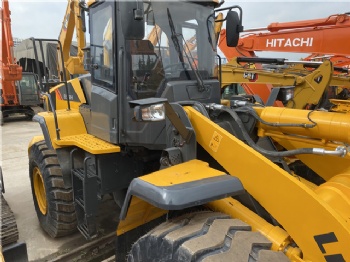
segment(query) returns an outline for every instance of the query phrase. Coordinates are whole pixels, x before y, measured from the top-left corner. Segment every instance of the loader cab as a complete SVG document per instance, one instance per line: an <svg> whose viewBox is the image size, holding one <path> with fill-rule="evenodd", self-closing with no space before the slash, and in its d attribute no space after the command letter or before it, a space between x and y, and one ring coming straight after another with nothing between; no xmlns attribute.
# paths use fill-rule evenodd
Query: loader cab
<svg viewBox="0 0 350 262"><path fill-rule="evenodd" d="M139 106L144 107L164 101L173 102L193 100L206 103L220 103L221 92L219 83L215 75L216 52L214 28L215 24L213 12L216 2L176 1L163 2L157 1L146 1L124 2L106 1L93 3L89 6L90 26L90 47L91 63L90 67L92 86L91 90L90 119L84 119L89 123L88 132L95 136L115 144L134 145L141 146L151 149L162 149L165 145L165 121L141 121L135 118L135 107ZM150 35L156 25L160 28L155 35Z"/></svg>

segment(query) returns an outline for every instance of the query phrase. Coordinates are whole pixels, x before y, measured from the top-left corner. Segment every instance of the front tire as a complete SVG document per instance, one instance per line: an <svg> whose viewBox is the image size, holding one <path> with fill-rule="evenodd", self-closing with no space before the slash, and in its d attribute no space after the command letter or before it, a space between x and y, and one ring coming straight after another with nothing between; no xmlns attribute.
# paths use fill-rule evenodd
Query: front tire
<svg viewBox="0 0 350 262"><path fill-rule="evenodd" d="M177 261L181 262L194 261L212 262L219 261L250 261L277 261L290 261L282 252L271 251L271 242L258 232L252 232L249 225L237 219L233 219L225 214L210 212L198 212L185 215L164 223L154 229L134 243L127 258L129 262L136 262Z"/></svg>
<svg viewBox="0 0 350 262"><path fill-rule="evenodd" d="M57 156L54 150L49 150L44 140L36 143L30 148L29 161L29 172L31 184L33 199L36 212L41 226L50 236L54 238L68 235L76 231L77 222L74 205L72 188L65 188L64 185L63 178L60 166L58 162Z"/></svg>

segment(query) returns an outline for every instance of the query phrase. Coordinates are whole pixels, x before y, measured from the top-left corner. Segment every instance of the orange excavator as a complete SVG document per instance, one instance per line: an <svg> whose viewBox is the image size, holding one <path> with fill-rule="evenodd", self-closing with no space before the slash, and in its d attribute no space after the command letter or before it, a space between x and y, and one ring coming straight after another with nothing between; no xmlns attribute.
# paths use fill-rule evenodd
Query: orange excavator
<svg viewBox="0 0 350 262"><path fill-rule="evenodd" d="M349 67L350 61L350 47L345 44L350 33L350 17L347 13L346 14L332 15L326 18L321 19L307 20L283 23L271 23L267 28L261 28L245 30L246 34L241 37L237 47L231 48L226 45L226 29L221 29L218 46L229 61L235 57L255 57L255 51L293 52L312 54L303 60L310 61L319 61L330 60L334 67L341 68L343 72ZM247 94L257 94L266 102L271 92L273 86L269 84L250 84L244 83L242 86ZM335 74L340 71L334 70ZM255 64L259 68L259 64Z"/></svg>
<svg viewBox="0 0 350 262"><path fill-rule="evenodd" d="M13 49L14 45L11 28L10 10L8 0L3 0L0 16L2 30L1 39L2 46L0 53L1 91L1 99L0 124L2 125L5 118L11 114L19 113L24 114L30 118L35 114L31 106L39 105L42 103L40 99L39 88L34 74L26 73L22 73L22 67L17 64L14 56Z"/></svg>
<svg viewBox="0 0 350 262"><path fill-rule="evenodd" d="M245 30L248 34L241 36L237 48L230 48L225 45L226 33L225 29L221 30L220 36L219 47L228 59L237 56L236 54L242 52L241 56L247 52L264 51L285 52L308 53L315 53L327 55L335 55L350 56L350 46L345 44L348 40L350 32L350 16L347 14L339 14L337 15L332 15L326 18L321 19L309 20L281 23L272 23L265 28L261 28ZM249 56L254 56L252 52Z"/></svg>

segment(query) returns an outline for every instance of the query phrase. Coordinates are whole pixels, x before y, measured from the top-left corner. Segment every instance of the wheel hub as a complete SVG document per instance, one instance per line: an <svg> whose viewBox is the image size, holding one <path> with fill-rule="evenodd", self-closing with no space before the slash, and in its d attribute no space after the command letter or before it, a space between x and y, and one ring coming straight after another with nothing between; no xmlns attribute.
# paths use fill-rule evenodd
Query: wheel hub
<svg viewBox="0 0 350 262"><path fill-rule="evenodd" d="M44 182L42 175L38 167L35 167L33 171L33 175L34 189L35 194L39 209L43 215L46 215L47 211L46 191L45 189Z"/></svg>

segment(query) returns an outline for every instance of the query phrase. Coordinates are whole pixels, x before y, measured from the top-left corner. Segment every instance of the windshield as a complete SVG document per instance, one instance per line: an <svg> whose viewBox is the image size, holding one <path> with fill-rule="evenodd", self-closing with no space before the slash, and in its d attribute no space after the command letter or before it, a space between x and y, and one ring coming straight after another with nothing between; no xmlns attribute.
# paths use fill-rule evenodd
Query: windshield
<svg viewBox="0 0 350 262"><path fill-rule="evenodd" d="M144 92L144 97L161 96L155 93L162 81L183 80L198 80L198 74L201 81L214 77L214 70L216 53L209 40L214 38L214 23L212 14L213 12L213 7L187 2L178 1L170 2L162 2L156 1L144 3L145 19L145 27L146 31L144 39L131 41L131 56L133 76L133 84L135 88L140 89L148 90L150 93Z"/></svg>
<svg viewBox="0 0 350 262"><path fill-rule="evenodd" d="M22 74L22 79L19 81L21 88L23 94L36 94L39 92L38 87L37 80L34 74Z"/></svg>

